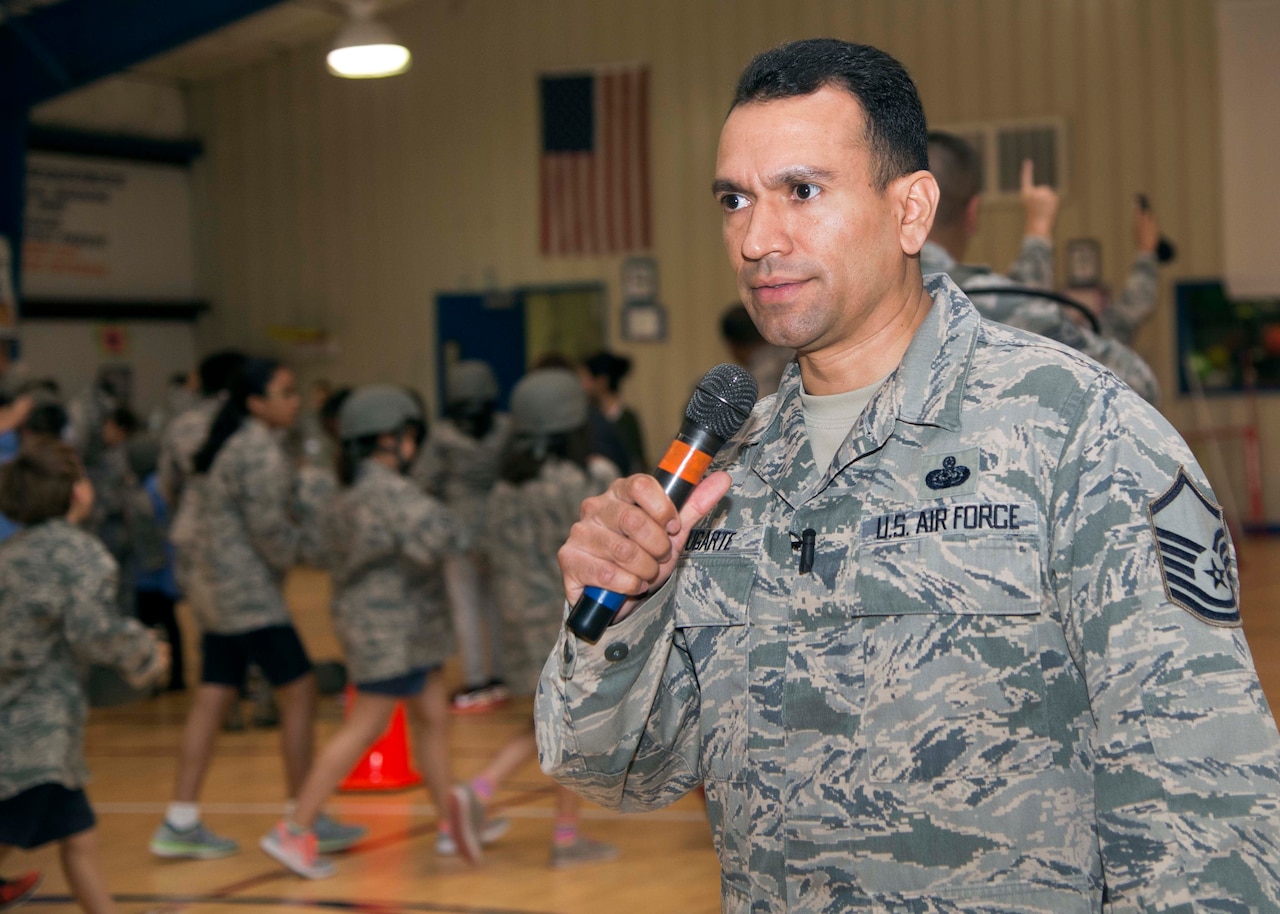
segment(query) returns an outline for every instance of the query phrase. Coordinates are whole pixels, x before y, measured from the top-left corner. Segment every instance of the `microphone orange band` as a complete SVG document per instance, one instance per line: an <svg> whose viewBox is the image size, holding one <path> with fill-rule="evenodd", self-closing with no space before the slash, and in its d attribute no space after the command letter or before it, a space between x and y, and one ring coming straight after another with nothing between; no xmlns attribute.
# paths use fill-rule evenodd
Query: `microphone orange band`
<svg viewBox="0 0 1280 914"><path fill-rule="evenodd" d="M668 450L658 465L660 469L695 486L701 480L712 460L712 455L692 447L676 438L672 442Z"/></svg>

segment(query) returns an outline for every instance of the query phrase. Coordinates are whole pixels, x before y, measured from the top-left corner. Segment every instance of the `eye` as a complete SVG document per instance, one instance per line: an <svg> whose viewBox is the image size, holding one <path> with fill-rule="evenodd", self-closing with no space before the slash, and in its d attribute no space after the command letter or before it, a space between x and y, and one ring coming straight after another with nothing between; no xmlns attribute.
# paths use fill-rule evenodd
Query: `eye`
<svg viewBox="0 0 1280 914"><path fill-rule="evenodd" d="M821 189L818 185L811 183L803 183L795 186L793 190L794 194L799 200L806 201L814 198L821 193Z"/></svg>
<svg viewBox="0 0 1280 914"><path fill-rule="evenodd" d="M720 203L723 209L727 212L732 212L743 208L748 204L748 200L744 195L735 193L726 193L720 197Z"/></svg>

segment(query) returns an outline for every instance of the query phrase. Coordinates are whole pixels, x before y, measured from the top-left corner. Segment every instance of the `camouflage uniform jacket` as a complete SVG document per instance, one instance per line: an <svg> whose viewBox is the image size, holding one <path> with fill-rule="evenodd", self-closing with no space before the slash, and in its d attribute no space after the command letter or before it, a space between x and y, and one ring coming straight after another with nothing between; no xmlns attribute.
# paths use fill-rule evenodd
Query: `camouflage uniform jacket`
<svg viewBox="0 0 1280 914"><path fill-rule="evenodd" d="M451 517L441 502L422 493L413 482L373 461L363 462L354 485L339 495L324 517L334 589L333 612L336 631L342 643L352 679L357 683L383 680L442 663L453 653L453 636L439 560L449 551L454 532Z"/></svg>
<svg viewBox="0 0 1280 914"><path fill-rule="evenodd" d="M983 268L960 265L939 245L928 241L921 253L921 269L925 274L947 272L971 298L974 305L984 317L1048 337L1082 352L1109 368L1148 402L1157 403L1159 396L1159 385L1152 370L1142 358L1126 344L1132 338L1134 327L1154 306L1157 288L1155 259L1148 255L1140 255L1135 262L1132 275L1126 291L1107 313L1112 316L1102 324L1113 335L1100 335L1070 319L1063 306L1049 299L1014 295L980 295L983 290L1012 284L1050 288L1052 284L1052 246L1042 239L1026 238L1019 257L1006 277Z"/></svg>
<svg viewBox="0 0 1280 914"><path fill-rule="evenodd" d="M51 520L23 530L0 547L0 801L39 784L56 783L74 789L83 785L88 777L83 750L84 728L88 707L81 680L81 669L93 662L113 666L127 674L143 670L154 661L154 638L138 621L120 617L115 606L117 569L115 563L98 540L63 520Z"/></svg>
<svg viewBox="0 0 1280 914"><path fill-rule="evenodd" d="M543 465L537 477L518 485L501 480L492 492L486 514L487 531L482 541L489 559L495 595L501 609L504 629L504 671L507 684L519 694L533 695L544 660L556 641L563 621L564 594L557 553L579 515L580 502L603 491L617 476L616 468L607 460L593 460L586 471L571 461L552 459Z"/></svg>
<svg viewBox="0 0 1280 914"><path fill-rule="evenodd" d="M510 435L510 424L508 415L499 413L493 417L493 425L484 437L476 439L462 431L452 421L445 419L433 425L411 472L412 479L425 491L444 501L459 526L456 533L469 549L485 528L484 513L488 496L498 479L501 459Z"/></svg>
<svg viewBox="0 0 1280 914"><path fill-rule="evenodd" d="M290 616L281 591L286 573L299 562L318 564L322 538L318 528L319 505L300 496L299 480L274 433L257 419L251 418L223 444L210 469L202 489L202 555L212 587L213 615L205 630L223 634L241 633L269 626L290 624Z"/></svg>
<svg viewBox="0 0 1280 914"><path fill-rule="evenodd" d="M691 536L676 572L663 588L591 647L563 634L544 670L536 707L543 769L598 803L629 810L661 807L703 781L720 861L724 911L834 912L861 909L921 912L1280 911L1280 741L1240 628L1233 551L1204 477L1187 447L1158 413L1096 364L1051 341L983 320L947 276L925 280L935 304L897 368L870 402L828 468L815 467L804 427L796 366L716 461L734 476L730 493ZM809 528L817 533L811 572L800 574L792 538Z"/></svg>
<svg viewBox="0 0 1280 914"><path fill-rule="evenodd" d="M161 450L157 465L162 493L170 505L180 505L185 486L192 476L194 457L203 445L222 402L219 397L209 397L176 416L163 431L161 439Z"/></svg>
<svg viewBox="0 0 1280 914"><path fill-rule="evenodd" d="M175 549L175 578L196 620L203 630L212 630L217 618L213 602L212 583L204 556L203 492L205 477L194 475L194 457L205 441L222 401L215 397L204 399L172 420L163 432L157 470L161 493L174 509L168 537Z"/></svg>

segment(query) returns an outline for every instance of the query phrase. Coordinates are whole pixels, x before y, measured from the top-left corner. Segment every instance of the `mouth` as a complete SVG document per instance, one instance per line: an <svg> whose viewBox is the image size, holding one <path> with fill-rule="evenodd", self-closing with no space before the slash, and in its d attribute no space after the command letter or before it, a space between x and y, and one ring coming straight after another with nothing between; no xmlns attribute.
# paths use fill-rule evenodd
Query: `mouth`
<svg viewBox="0 0 1280 914"><path fill-rule="evenodd" d="M789 279L785 280L772 280L767 283L754 284L750 287L753 295L758 301L765 303L781 303L791 299L807 281L802 279Z"/></svg>

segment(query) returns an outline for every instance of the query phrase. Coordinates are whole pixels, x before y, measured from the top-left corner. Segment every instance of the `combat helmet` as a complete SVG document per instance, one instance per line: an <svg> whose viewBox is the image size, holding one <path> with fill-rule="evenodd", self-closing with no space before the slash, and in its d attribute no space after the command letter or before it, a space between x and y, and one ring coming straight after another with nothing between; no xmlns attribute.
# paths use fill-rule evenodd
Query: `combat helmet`
<svg viewBox="0 0 1280 914"><path fill-rule="evenodd" d="M499 394L499 387L492 368L485 362L480 360L462 360L451 366L448 371L446 381L446 404L478 404L496 400Z"/></svg>
<svg viewBox="0 0 1280 914"><path fill-rule="evenodd" d="M584 426L588 420L588 397L575 373L563 368L536 369L517 382L511 397L511 418L513 433L533 437L567 432Z"/></svg>
<svg viewBox="0 0 1280 914"><path fill-rule="evenodd" d="M362 438L397 432L410 423L423 423L422 409L406 391L396 386L384 384L373 384L361 387L350 394L343 403L338 416L338 432L342 441L354 441Z"/></svg>

